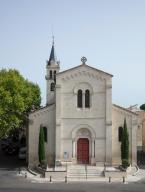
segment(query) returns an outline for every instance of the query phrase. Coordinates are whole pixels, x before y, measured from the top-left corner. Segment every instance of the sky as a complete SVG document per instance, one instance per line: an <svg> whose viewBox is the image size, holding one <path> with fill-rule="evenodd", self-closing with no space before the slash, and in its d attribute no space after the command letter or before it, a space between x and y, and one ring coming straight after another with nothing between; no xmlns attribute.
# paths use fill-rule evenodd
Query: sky
<svg viewBox="0 0 145 192"><path fill-rule="evenodd" d="M81 64L80 58L84 55L87 59L87 64L93 67L97 68L114 75L112 89L112 99L113 103L126 107L136 104L140 105L145 102L145 0L0 0L0 69L5 68L7 69L12 68L19 70L22 75L29 80L39 85L41 89L42 105L45 105L46 99L46 83L45 79L46 69L46 62L49 58L52 42L52 35L55 35L55 49L57 58L60 62L61 71Z"/></svg>

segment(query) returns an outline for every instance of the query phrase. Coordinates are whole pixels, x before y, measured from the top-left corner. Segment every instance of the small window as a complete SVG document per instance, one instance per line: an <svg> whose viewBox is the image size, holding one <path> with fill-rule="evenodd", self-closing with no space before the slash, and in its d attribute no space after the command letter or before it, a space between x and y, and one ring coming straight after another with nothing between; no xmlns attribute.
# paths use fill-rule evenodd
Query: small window
<svg viewBox="0 0 145 192"><path fill-rule="evenodd" d="M50 69L50 79L52 79L52 71Z"/></svg>
<svg viewBox="0 0 145 192"><path fill-rule="evenodd" d="M47 142L47 128L45 127L43 127L44 137L44 141Z"/></svg>
<svg viewBox="0 0 145 192"><path fill-rule="evenodd" d="M56 84L52 83L51 84L50 90L53 91L54 91L55 87L55 85Z"/></svg>
<svg viewBox="0 0 145 192"><path fill-rule="evenodd" d="M124 128L120 127L118 129L118 141L121 142L122 141L123 129Z"/></svg>
<svg viewBox="0 0 145 192"><path fill-rule="evenodd" d="M82 90L78 90L77 99L77 106L78 108L82 108Z"/></svg>
<svg viewBox="0 0 145 192"><path fill-rule="evenodd" d="M54 81L56 84L56 71L54 71Z"/></svg>
<svg viewBox="0 0 145 192"><path fill-rule="evenodd" d="M87 90L85 92L85 108L89 108L90 106L90 92L91 91Z"/></svg>

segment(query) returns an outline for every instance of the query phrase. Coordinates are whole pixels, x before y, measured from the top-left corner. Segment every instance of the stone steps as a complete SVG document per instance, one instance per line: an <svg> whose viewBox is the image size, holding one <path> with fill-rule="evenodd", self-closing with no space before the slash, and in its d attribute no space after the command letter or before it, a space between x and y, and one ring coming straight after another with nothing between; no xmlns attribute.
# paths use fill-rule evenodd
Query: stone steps
<svg viewBox="0 0 145 192"><path fill-rule="evenodd" d="M69 166L67 172L67 177L70 178L86 179L87 178L94 178L98 177L103 176L104 167L88 166L84 167L86 166L80 166L76 165L78 166Z"/></svg>

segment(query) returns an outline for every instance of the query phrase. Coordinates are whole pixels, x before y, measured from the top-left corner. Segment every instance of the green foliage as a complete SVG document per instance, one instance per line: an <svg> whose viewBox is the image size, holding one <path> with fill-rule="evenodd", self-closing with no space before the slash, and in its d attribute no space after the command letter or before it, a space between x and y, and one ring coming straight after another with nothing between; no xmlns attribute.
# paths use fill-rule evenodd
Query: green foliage
<svg viewBox="0 0 145 192"><path fill-rule="evenodd" d="M127 127L126 119L124 119L123 134L122 135L121 148L121 152L122 166L124 164L125 167L125 163L127 165L126 161L127 162L128 162L129 165L129 137Z"/></svg>
<svg viewBox="0 0 145 192"><path fill-rule="evenodd" d="M126 169L128 166L129 168L130 163L129 165L129 160L127 159L122 159L122 167Z"/></svg>
<svg viewBox="0 0 145 192"><path fill-rule="evenodd" d="M33 107L38 108L40 107L41 99L40 94L40 90L38 85L28 81L28 80L24 79L17 70L8 69L10 70L1 69L3 70L0 70L0 138L4 137L5 136L9 133L9 131L13 129L23 127L26 122L26 117Z"/></svg>
<svg viewBox="0 0 145 192"><path fill-rule="evenodd" d="M140 107L141 110L145 110L145 104L142 104Z"/></svg>
<svg viewBox="0 0 145 192"><path fill-rule="evenodd" d="M44 165L45 159L45 147L44 136L44 132L43 127L40 127L39 140L39 150L38 148L39 161L41 165Z"/></svg>

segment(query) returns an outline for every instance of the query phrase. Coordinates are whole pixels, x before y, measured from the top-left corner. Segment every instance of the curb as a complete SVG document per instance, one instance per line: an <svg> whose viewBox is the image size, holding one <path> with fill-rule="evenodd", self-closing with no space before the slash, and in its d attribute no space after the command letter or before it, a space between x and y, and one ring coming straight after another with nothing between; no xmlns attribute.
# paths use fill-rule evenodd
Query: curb
<svg viewBox="0 0 145 192"><path fill-rule="evenodd" d="M140 169L139 168L136 164L135 166L137 170L133 175L134 176L136 176Z"/></svg>
<svg viewBox="0 0 145 192"><path fill-rule="evenodd" d="M33 175L36 176L38 176L38 174L30 169L31 168L27 168L27 171Z"/></svg>

